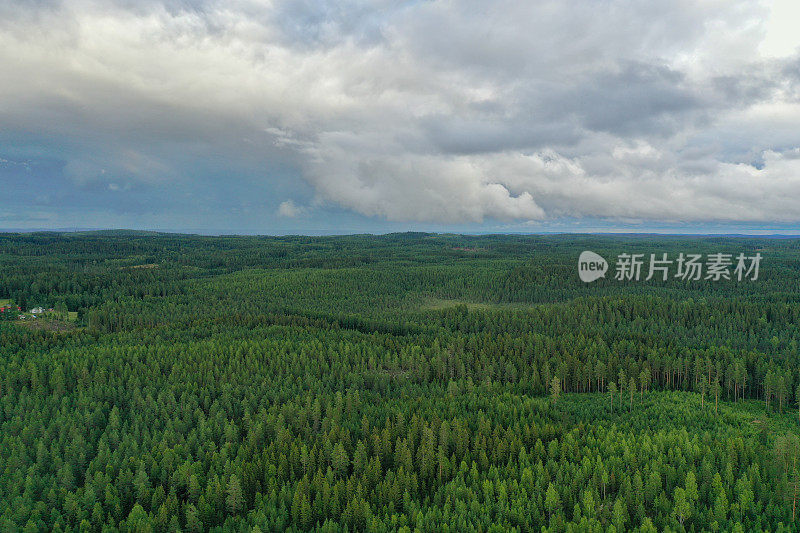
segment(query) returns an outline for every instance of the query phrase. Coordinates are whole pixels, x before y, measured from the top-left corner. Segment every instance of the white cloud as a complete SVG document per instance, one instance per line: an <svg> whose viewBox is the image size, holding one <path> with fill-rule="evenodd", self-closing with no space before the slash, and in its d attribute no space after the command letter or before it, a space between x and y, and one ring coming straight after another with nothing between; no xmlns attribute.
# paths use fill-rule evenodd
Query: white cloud
<svg viewBox="0 0 800 533"><path fill-rule="evenodd" d="M286 200L281 203L277 211L277 214L282 217L294 218L300 216L305 212L305 208L298 206L291 200Z"/></svg>
<svg viewBox="0 0 800 533"><path fill-rule="evenodd" d="M269 164L297 168L320 200L363 214L395 221L480 222L488 219L529 221L563 217L635 218L657 220L800 220L797 158L790 156L800 143L795 117L800 99L800 61L790 53L795 42L776 17L789 5L752 2L638 1L525 3L460 1L400 4L379 1L354 4L272 2L268 5L244 0L185 3L109 3L78 0L28 7L0 1L0 120L5 125L0 140L21 153L50 147L65 159L65 175L79 184L102 181L151 184L237 178L234 168L270 179ZM277 208L280 216L295 218L305 211L288 199Z"/></svg>
<svg viewBox="0 0 800 533"><path fill-rule="evenodd" d="M795 0L771 0L770 5L770 13L765 25L765 38L760 44L759 49L763 54L777 57L794 55L800 47L800 35L797 25L800 20L800 4Z"/></svg>

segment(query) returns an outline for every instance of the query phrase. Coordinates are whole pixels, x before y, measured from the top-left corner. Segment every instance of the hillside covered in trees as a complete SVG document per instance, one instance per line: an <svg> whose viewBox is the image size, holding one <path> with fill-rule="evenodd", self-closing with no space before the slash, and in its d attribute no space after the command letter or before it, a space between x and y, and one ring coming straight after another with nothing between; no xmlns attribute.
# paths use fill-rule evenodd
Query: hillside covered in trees
<svg viewBox="0 0 800 533"><path fill-rule="evenodd" d="M209 237L119 232L0 234L0 304L59 309L54 318L0 320L0 531L554 531L800 531L800 240L769 238L606 236L475 236L420 234L331 237ZM645 279L649 255L677 257L682 253L762 255L758 279ZM607 276L587 285L577 277L578 255L590 249L612 262ZM642 280L615 280L613 260L621 253L644 255Z"/></svg>

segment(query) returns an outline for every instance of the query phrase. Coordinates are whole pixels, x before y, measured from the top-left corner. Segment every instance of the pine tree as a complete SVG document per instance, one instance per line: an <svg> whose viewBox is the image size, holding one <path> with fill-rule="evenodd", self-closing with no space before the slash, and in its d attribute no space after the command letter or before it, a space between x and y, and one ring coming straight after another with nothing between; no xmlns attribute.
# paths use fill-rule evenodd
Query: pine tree
<svg viewBox="0 0 800 533"><path fill-rule="evenodd" d="M645 391L649 385L650 381L650 371L649 367L645 366L640 373L639 379L640 381L640 401L644 400L643 399L643 395Z"/></svg>
<svg viewBox="0 0 800 533"><path fill-rule="evenodd" d="M701 398L701 410L704 406L704 402L705 396L707 389L707 384L704 377L701 377L696 383L696 391L700 394Z"/></svg>
<svg viewBox="0 0 800 533"><path fill-rule="evenodd" d="M202 491L198 478L195 474L191 474L189 481L187 490L190 501L194 502L196 503Z"/></svg>
<svg viewBox="0 0 800 533"><path fill-rule="evenodd" d="M615 527L617 531L625 531L625 526L629 518L627 507L623 500L618 497L615 501L613 508L613 522Z"/></svg>
<svg viewBox="0 0 800 533"><path fill-rule="evenodd" d="M553 377L550 384L550 391L552 403L556 404L560 395L561 389L561 380L557 377Z"/></svg>
<svg viewBox="0 0 800 533"><path fill-rule="evenodd" d="M194 505L190 504L185 507L185 517L187 530L194 533L198 533L203 530L203 523L199 520L198 512Z"/></svg>
<svg viewBox="0 0 800 533"><path fill-rule="evenodd" d="M552 518L554 514L555 514L561 510L561 501L560 496L556 488L552 482L548 486L545 497L545 506L548 512L548 516Z"/></svg>
<svg viewBox="0 0 800 533"><path fill-rule="evenodd" d="M788 389L784 375L777 375L775 382L775 392L778 399L779 407L779 413L782 414L782 407L788 393Z"/></svg>
<svg viewBox="0 0 800 533"><path fill-rule="evenodd" d="M341 442L337 442L333 450L331 458L332 466L335 472L342 476L346 475L350 462L347 452Z"/></svg>
<svg viewBox="0 0 800 533"><path fill-rule="evenodd" d="M613 408L613 399L614 395L617 391L617 386L615 382L611 381L608 386L608 388L611 400L611 412L613 413L614 409Z"/></svg>
<svg viewBox="0 0 800 533"><path fill-rule="evenodd" d="M368 462L366 447L363 441L359 440L356 446L353 458L353 470L355 474L359 476L363 474Z"/></svg>
<svg viewBox="0 0 800 533"><path fill-rule="evenodd" d="M235 474L230 477L227 488L226 505L228 512L232 514L237 514L242 510L243 504L243 497L241 484L237 476Z"/></svg>
<svg viewBox="0 0 800 533"><path fill-rule="evenodd" d="M718 412L718 408L719 398L721 391L720 381L717 377L713 382L712 389L715 400L715 414L719 413Z"/></svg>
<svg viewBox="0 0 800 533"><path fill-rule="evenodd" d="M800 422L800 384L798 384L796 392L796 399L798 406L798 419Z"/></svg>
<svg viewBox="0 0 800 533"><path fill-rule="evenodd" d="M676 487L674 493L673 504L674 512L682 527L685 520L691 517L691 507L686 496L685 489L681 487Z"/></svg>
<svg viewBox="0 0 800 533"><path fill-rule="evenodd" d="M633 377L631 377L629 382L628 389L630 396L630 407L629 409L632 413L632 408L634 395L636 391L636 383Z"/></svg>
<svg viewBox="0 0 800 533"><path fill-rule="evenodd" d="M774 383L774 375L772 370L768 370L765 376L763 384L765 406L765 410L769 411L771 402L770 402L773 391Z"/></svg>
<svg viewBox="0 0 800 533"><path fill-rule="evenodd" d="M699 498L697 482L696 481L696 477L693 471L690 470L687 474L685 480L685 494L688 501L692 503L696 502Z"/></svg>

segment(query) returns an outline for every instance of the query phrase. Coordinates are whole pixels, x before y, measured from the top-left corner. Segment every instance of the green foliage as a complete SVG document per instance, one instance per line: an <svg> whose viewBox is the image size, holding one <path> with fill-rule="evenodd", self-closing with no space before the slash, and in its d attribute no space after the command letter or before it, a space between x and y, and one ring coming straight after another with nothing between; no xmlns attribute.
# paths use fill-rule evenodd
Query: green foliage
<svg viewBox="0 0 800 533"><path fill-rule="evenodd" d="M553 377L550 384L550 390L551 398L554 404L557 403L559 396L561 392L561 380L557 377Z"/></svg>
<svg viewBox="0 0 800 533"><path fill-rule="evenodd" d="M77 312L77 328L53 333L6 322L0 323L0 530L59 531L356 531L563 531L796 530L795 506L800 478L799 412L791 404L800 397L800 267L795 240L482 236L410 234L384 236L251 238L89 233L82 235L0 235L0 296L25 304L51 302L58 313ZM759 248L765 260L759 282L579 282L574 267L579 252L588 248L609 257L618 252L751 252Z"/></svg>

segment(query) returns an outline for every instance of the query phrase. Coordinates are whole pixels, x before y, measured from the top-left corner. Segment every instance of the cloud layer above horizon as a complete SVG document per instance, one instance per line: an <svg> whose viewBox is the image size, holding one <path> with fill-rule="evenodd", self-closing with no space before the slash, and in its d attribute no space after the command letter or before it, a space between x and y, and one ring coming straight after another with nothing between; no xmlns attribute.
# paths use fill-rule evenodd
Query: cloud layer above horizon
<svg viewBox="0 0 800 533"><path fill-rule="evenodd" d="M800 223L800 41L787 21L800 21L800 9L790 1L769 2L705 0L654 2L647 0L508 2L455 1L369 2L206 0L0 2L0 186L7 191L0 205L0 227L10 226L23 210L31 225L58 225L85 216L84 226L188 227L218 217L218 227L289 227L311 217L348 220L447 225L502 223L535 226L549 221L590 219L623 223Z"/></svg>

